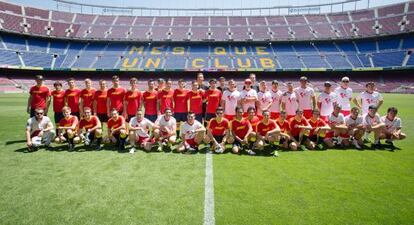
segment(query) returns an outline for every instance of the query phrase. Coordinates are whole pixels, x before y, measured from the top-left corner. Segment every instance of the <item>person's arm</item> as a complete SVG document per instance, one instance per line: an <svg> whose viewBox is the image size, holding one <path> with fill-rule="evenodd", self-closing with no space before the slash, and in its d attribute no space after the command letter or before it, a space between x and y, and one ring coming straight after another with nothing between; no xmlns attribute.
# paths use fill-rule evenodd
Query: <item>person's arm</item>
<svg viewBox="0 0 414 225"><path fill-rule="evenodd" d="M80 115L83 115L84 101L83 97L80 97L79 100L79 109Z"/></svg>
<svg viewBox="0 0 414 225"><path fill-rule="evenodd" d="M353 102L360 110L362 106L362 101L361 97L357 96L359 97L353 99Z"/></svg>
<svg viewBox="0 0 414 225"><path fill-rule="evenodd" d="M42 130L44 131L42 132L47 132L53 130L54 129L53 125L51 121L50 120L47 124L46 128Z"/></svg>
<svg viewBox="0 0 414 225"><path fill-rule="evenodd" d="M93 113L96 117L97 115L97 101L95 98L93 101L93 112L95 113Z"/></svg>
<svg viewBox="0 0 414 225"><path fill-rule="evenodd" d="M27 146L31 146L32 145L31 138L31 132L30 134L31 129L32 128L28 127L26 129L25 135L26 133L26 142Z"/></svg>
<svg viewBox="0 0 414 225"><path fill-rule="evenodd" d="M97 119L97 122L96 126L95 126L88 130L91 132L97 130L97 129L101 129L102 127L102 126L101 122Z"/></svg>
<svg viewBox="0 0 414 225"><path fill-rule="evenodd" d="M128 114L127 111L128 106L128 102L124 97L123 102L123 116L127 119Z"/></svg>
<svg viewBox="0 0 414 225"><path fill-rule="evenodd" d="M378 106L377 107L378 109L382 106L383 102L383 100L379 100Z"/></svg>
<svg viewBox="0 0 414 225"><path fill-rule="evenodd" d="M317 100L315 95L312 95L311 99L312 101L312 106L314 110L317 106Z"/></svg>
<svg viewBox="0 0 414 225"><path fill-rule="evenodd" d="M111 108L110 110L111 101L109 97L107 99L106 105L107 103L107 116L110 117L110 112Z"/></svg>
<svg viewBox="0 0 414 225"><path fill-rule="evenodd" d="M46 98L46 107L44 111L44 114L47 116L49 109L51 101L51 97L49 94Z"/></svg>
<svg viewBox="0 0 414 225"><path fill-rule="evenodd" d="M33 99L31 94L30 94L28 99L27 106L27 113L30 114L30 110L32 99Z"/></svg>

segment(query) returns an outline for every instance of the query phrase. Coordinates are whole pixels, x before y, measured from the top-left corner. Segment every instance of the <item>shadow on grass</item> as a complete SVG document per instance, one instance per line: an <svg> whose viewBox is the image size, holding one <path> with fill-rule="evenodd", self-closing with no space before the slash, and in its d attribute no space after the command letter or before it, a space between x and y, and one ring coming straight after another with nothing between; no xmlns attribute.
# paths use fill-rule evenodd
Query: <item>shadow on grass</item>
<svg viewBox="0 0 414 225"><path fill-rule="evenodd" d="M25 143L26 141L24 138L23 140L18 140L8 141L7 140L6 145L11 145L21 143Z"/></svg>

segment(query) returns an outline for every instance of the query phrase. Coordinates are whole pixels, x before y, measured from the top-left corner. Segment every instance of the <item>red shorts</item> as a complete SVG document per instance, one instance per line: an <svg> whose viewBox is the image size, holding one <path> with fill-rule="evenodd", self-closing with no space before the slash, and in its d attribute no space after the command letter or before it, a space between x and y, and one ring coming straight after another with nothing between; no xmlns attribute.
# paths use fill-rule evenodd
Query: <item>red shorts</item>
<svg viewBox="0 0 414 225"><path fill-rule="evenodd" d="M226 115L225 113L224 118L225 118L229 121L230 121L234 120L235 116L236 115Z"/></svg>
<svg viewBox="0 0 414 225"><path fill-rule="evenodd" d="M307 110L303 110L303 115L306 119L310 119L312 116L312 110L310 109L305 109Z"/></svg>
<svg viewBox="0 0 414 225"><path fill-rule="evenodd" d="M279 112L270 112L270 118L273 120L277 120L279 118L280 114Z"/></svg>
<svg viewBox="0 0 414 225"><path fill-rule="evenodd" d="M350 115L350 110L341 110L341 112L345 117L349 115Z"/></svg>
<svg viewBox="0 0 414 225"><path fill-rule="evenodd" d="M199 145L196 143L194 138L190 139L186 139L185 142L192 147L195 147Z"/></svg>
<svg viewBox="0 0 414 225"><path fill-rule="evenodd" d="M333 138L334 136L334 132L332 131L330 131L326 133L325 138Z"/></svg>
<svg viewBox="0 0 414 225"><path fill-rule="evenodd" d="M150 137L143 137L139 136L137 141L135 142L140 145L148 142L153 142L152 138L151 140Z"/></svg>
<svg viewBox="0 0 414 225"><path fill-rule="evenodd" d="M37 130L33 132L30 136L32 138L38 136L40 132L40 130Z"/></svg>

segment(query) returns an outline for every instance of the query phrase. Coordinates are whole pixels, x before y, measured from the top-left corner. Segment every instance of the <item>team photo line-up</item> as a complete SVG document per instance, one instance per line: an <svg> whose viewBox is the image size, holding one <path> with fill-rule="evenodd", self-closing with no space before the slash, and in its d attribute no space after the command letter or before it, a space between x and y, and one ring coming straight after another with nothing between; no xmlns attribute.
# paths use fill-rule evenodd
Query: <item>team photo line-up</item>
<svg viewBox="0 0 414 225"><path fill-rule="evenodd" d="M26 139L28 151L35 151L41 146L49 147L52 142L67 144L71 152L76 144L83 142L86 147L94 147L98 150L102 150L102 144L115 144L119 151L126 151L126 143L131 145L129 152L134 153L139 147L145 151L171 149L178 152L197 153L200 143L209 146L214 153L223 153L228 146L234 154L244 152L251 155L261 152L278 157L278 149L291 150L324 149L338 147L353 147L361 150L368 141L368 135L373 132L375 141L370 146L374 149L382 149L381 139L385 139L389 146L394 147L393 141L403 139L407 136L401 132L402 124L396 107L389 107L385 115L381 117L377 112L383 103L382 95L376 90L374 81L366 83L366 90L353 99L348 77L342 77L339 87L333 88L329 81L324 83L324 90L317 96L313 88L309 86L307 76L300 77L300 87L293 87L293 83L286 83L287 91L283 92L279 89L279 83L275 79L270 85L265 81L256 82L256 75L252 73L244 82L243 88L239 91L233 79L226 81L224 77L209 80L208 85L204 84L204 74L198 73L195 81L191 82L191 89L186 89L186 81L179 79L177 89L172 89L172 81L168 79L148 80L148 88L144 91L138 90L138 81L134 76L130 80L130 88L126 89L120 86L119 76L112 76L112 86L109 90L105 80L99 80L99 90L94 90L91 79L85 79L85 86L83 90L78 89L74 78L67 79L68 89L64 90L62 83L58 81L54 83L54 90L50 91L41 75L36 75L36 85L31 87L26 111L30 114L26 127ZM55 128L50 118L47 116L51 101L54 114ZM107 123L107 134L103 134L102 123ZM357 106L351 107L352 102Z"/></svg>

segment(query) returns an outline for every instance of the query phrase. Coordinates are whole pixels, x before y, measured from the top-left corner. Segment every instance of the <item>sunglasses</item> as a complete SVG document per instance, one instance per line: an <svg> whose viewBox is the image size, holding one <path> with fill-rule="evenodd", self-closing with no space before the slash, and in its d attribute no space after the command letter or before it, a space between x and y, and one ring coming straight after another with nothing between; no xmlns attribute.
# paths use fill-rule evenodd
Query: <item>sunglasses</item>
<svg viewBox="0 0 414 225"><path fill-rule="evenodd" d="M43 115L45 113L41 112L42 113L38 112L34 114L37 115Z"/></svg>
<svg viewBox="0 0 414 225"><path fill-rule="evenodd" d="M349 81L342 81L345 83L349 83Z"/></svg>

